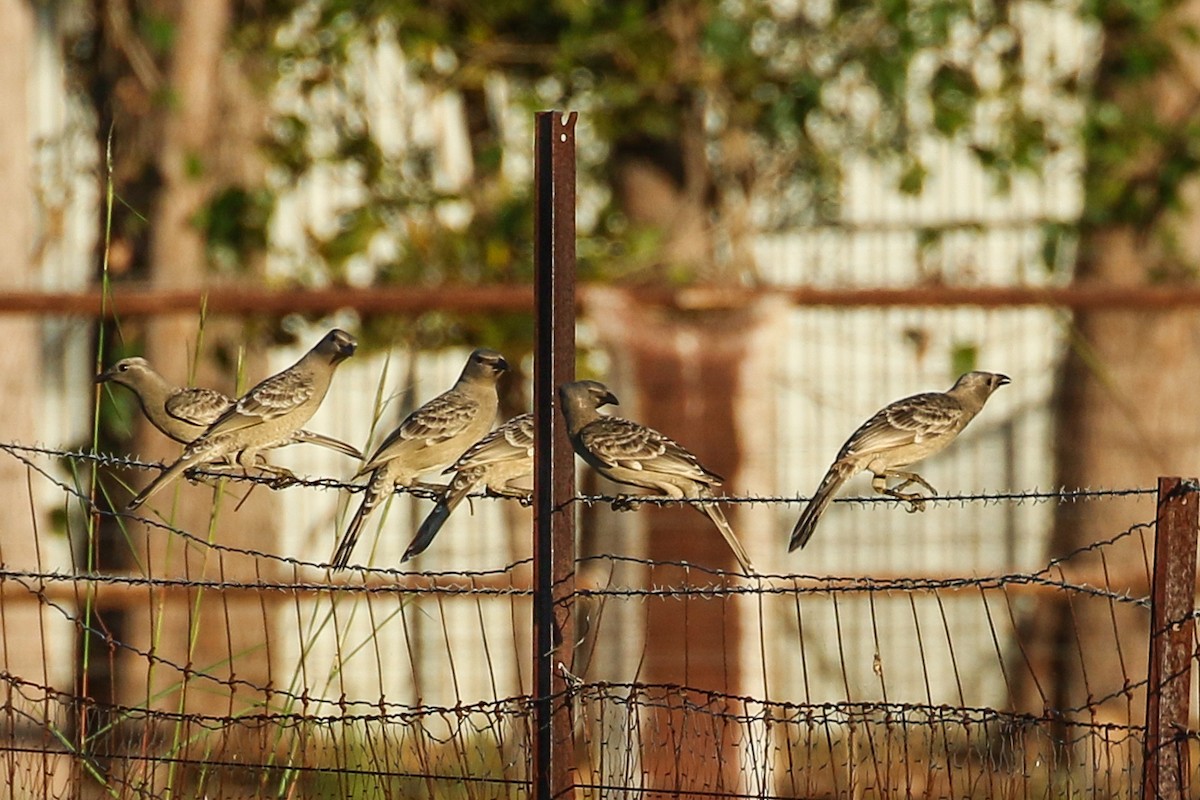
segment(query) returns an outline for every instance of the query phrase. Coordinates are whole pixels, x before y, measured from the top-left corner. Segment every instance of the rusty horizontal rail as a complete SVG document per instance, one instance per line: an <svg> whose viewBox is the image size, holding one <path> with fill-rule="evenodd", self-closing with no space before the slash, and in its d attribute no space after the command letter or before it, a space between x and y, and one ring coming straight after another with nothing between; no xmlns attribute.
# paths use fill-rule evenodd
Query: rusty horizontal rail
<svg viewBox="0 0 1200 800"><path fill-rule="evenodd" d="M106 302L100 292L0 292L0 314L126 318L198 313L203 305L208 314L281 316L293 313L330 313L348 308L363 314L419 314L435 310L465 313L506 313L532 311L533 287L529 285L489 285L481 286L272 289L257 287L216 286L201 290L163 290L143 286L119 287ZM754 289L698 285L681 289L633 287L640 299L686 310L735 307L761 297L778 297L797 306L838 308L1057 307L1069 309L1138 310L1165 310L1200 307L1200 286L1161 287L1149 286L1134 287L1073 285L1060 287L998 286L921 286L890 288L775 287ZM586 307L592 286L582 285L578 288L580 304Z"/></svg>

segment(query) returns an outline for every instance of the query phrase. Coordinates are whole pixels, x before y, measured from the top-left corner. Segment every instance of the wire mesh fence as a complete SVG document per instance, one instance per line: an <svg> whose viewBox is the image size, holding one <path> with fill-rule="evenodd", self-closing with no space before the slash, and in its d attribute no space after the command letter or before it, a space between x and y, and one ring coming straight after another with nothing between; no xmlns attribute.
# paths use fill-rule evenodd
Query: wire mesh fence
<svg viewBox="0 0 1200 800"><path fill-rule="evenodd" d="M577 797L1136 797L1142 794L1149 675L1144 636L1132 645L1126 619L1147 628L1153 608L1154 542L1163 514L1159 488L1132 487L1107 490L990 492L936 498L924 515L932 517L966 504L1139 502L1146 521L1031 570L975 574L893 572L874 575L736 574L679 557L667 562L614 551L580 554L570 603L576 622L573 663L563 670L573 741L569 764ZM25 468L31 494L48 485L61 495L63 516L88 529L117 519L147 558L121 573L97 568L78 547L64 565L45 555L51 536L31 525L0 554L0 621L4 656L1 767L13 797L530 797L536 694L531 677L533 565L523 558L471 571L420 572L366 565L333 576L324 562L214 538L211 530L189 530L155 514L127 515L104 498L113 487L91 481L92 466L148 471L160 465L122 457L7 443L0 450ZM1105 654L1119 679L1089 673L1085 701L1066 705L1044 681L1062 655L1039 652L1029 628L1051 603L1108 620L1107 633L1063 637ZM331 477L278 478L200 474L215 498L245 493L353 492L354 482ZM685 514L676 502L583 492L571 503L577 514L604 512L620 522L644 514ZM717 499L728 506L797 509L801 497L732 496ZM900 514L892 499L851 497L845 507ZM698 514L685 515L696 537L711 534ZM519 508L519 503L479 497L478 506ZM231 502L217 513L238 518ZM476 523L477 536L498 535Z"/></svg>
<svg viewBox="0 0 1200 800"><path fill-rule="evenodd" d="M328 570L329 532L344 528L346 498L361 490L331 454L292 462L297 479L201 471L175 498L138 516L113 510L161 463L76 449L0 443L0 467L26 485L29 507L12 507L0 546L0 768L13 797L590 797L1141 797L1149 764L1193 738L1177 692L1166 715L1153 713L1166 685L1192 679L1176 661L1147 655L1147 640L1182 631L1190 667L1193 610L1166 603L1153 590L1159 574L1181 574L1153 551L1162 517L1160 486L1040 491L1050 479L1050 392L1071 326L1063 309L1090 305L1157 308L1197 302L1195 293L1174 290L1092 291L1062 286L1069 270L1042 270L1041 229L1075 213L1047 200L1007 227L991 217L963 225L958 190L941 214L902 214L762 241L764 273L775 285L765 293L698 289L666 313L601 286L586 291L581 348L619 386L640 388L624 414L672 419L707 463L738 477L723 502L756 556L769 553L772 568L751 578L728 570L729 555L702 517L670 500L617 498L589 477L561 506L580 520L579 552L557 566L573 575L570 586L542 582L527 509L517 502L475 497L412 571L394 565L434 494L418 489L400 493L344 574ZM787 558L782 537L806 498L791 491L814 483L845 434L884 398L941 383L948 371L980 364L1023 375L931 470L936 484L982 488L932 498L924 514L903 514L892 498L840 498L821 527L819 546ZM436 358L397 348L343 367L338 382L354 386L323 407L312 424L347 441L364 442L429 386L453 381L462 353ZM231 313L467 311L490 315L528 309L529 287L417 293L283 295L238 290L213 295ZM1099 541L1049 561L1051 518L1064 506L1102 507L1113 521ZM141 316L196 306L194 296L132 295L114 307ZM567 746L540 760L547 707L567 721ZM76 396L58 412L72 424L57 441L79 441L88 397ZM568 641L551 652L534 644L563 611L572 619ZM734 424L707 408L705 397L737 394ZM66 309L63 298L23 298L25 313ZM89 328L77 326L72 351L87 361ZM294 361L295 348L277 348L263 361ZM1160 772L1188 778L1185 756ZM774 302L810 293L814 306ZM735 334L702 340L704 327ZM548 665L557 690L540 689ZM96 310L91 295L71 307Z"/></svg>

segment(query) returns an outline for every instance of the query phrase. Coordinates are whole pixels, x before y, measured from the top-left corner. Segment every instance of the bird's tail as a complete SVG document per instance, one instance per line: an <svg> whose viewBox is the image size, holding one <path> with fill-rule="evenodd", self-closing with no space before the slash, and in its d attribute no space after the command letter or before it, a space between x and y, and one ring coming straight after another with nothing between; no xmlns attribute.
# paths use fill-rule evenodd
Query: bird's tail
<svg viewBox="0 0 1200 800"><path fill-rule="evenodd" d="M185 449L183 453L177 460L161 473L136 496L127 504L126 511L132 512L136 510L183 473L187 469L208 463L216 459L207 457L206 453L194 451L190 447Z"/></svg>
<svg viewBox="0 0 1200 800"><path fill-rule="evenodd" d="M371 513L381 500L386 497L388 487L384 468L379 468L373 472L363 492L363 499L345 533L339 542L330 561L330 565L335 571L346 568L359 537L363 526Z"/></svg>
<svg viewBox="0 0 1200 800"><path fill-rule="evenodd" d="M443 496L423 522L414 538L406 550L401 561L407 561L425 551L454 510L475 487L482 477L482 471L478 468L458 470Z"/></svg>
<svg viewBox="0 0 1200 800"><path fill-rule="evenodd" d="M853 474L852 470L836 461L828 471L795 525L788 546L789 553L805 546L813 534L822 515L838 490Z"/></svg>
<svg viewBox="0 0 1200 800"><path fill-rule="evenodd" d="M293 435L292 442L312 444L339 452L362 462L364 456L361 451L349 444L332 437L306 430L299 430Z"/></svg>
<svg viewBox="0 0 1200 800"><path fill-rule="evenodd" d="M756 572L747 552L733 530L719 505L712 502L706 502L695 506L712 520L731 549L743 572L749 576L754 576ZM704 497L708 493L700 495Z"/></svg>

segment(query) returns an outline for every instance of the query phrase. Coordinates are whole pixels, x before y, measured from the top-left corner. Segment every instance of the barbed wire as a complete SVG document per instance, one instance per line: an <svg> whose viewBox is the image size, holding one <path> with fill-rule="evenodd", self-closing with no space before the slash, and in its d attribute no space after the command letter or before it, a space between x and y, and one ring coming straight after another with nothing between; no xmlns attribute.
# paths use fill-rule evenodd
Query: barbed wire
<svg viewBox="0 0 1200 800"><path fill-rule="evenodd" d="M572 594L579 597L602 596L674 598L709 598L750 594L809 594L881 592L922 592L969 589L996 590L1015 585L1039 585L1149 608L1149 596L1139 597L1061 578L1049 578L1048 574L1078 556L1112 546L1140 531L1151 529L1153 523L1138 523L1112 537L1085 545L1052 560L1036 572L954 577L905 576L889 577L762 573L751 576L681 561L653 559L613 554L599 554L577 558L576 565L604 561L656 568L673 567L733 582L635 587L577 588ZM515 568L532 562L525 558L498 570L450 571L406 571L364 567L363 572L381 573L397 579L395 583L299 580L265 580L249 581L142 576L121 574L27 570L0 568L0 581L126 586L153 589L201 589L219 591L270 591L282 593L348 594L531 596L533 587L512 581ZM508 576L510 585L478 585L477 580ZM310 562L295 562L327 571L329 566ZM238 553L258 554L254 552L221 545Z"/></svg>
<svg viewBox="0 0 1200 800"><path fill-rule="evenodd" d="M28 698L30 688L58 702L127 721L196 725L213 733L271 722L279 731L305 734L315 728L344 730L349 725L376 723L411 726L432 718L451 724L452 730L442 738L427 728L419 729L431 742L465 742L470 733L463 729L468 720L482 715L490 721L469 726L471 731L492 730L503 718L519 719L542 699L571 701L585 727L589 718L603 719L607 708L622 709L623 719L640 720L647 711L694 714L747 730L764 723L776 730L817 731L824 740L835 730L852 731L860 726L883 730L925 728L946 735L948 729L980 730L991 742L1000 736L1000 748L1014 746L1029 732L1039 735L1048 723L1061 723L1057 746L1069 748L1094 742L1144 741L1145 726L1098 719L1085 708L1066 710L1044 709L1042 714L977 706L869 700L815 703L773 700L671 682L597 681L545 698L523 695L465 705L413 707L399 714L315 715L304 711L281 714L267 713L242 718L103 703L0 672L0 680ZM425 759L415 765L398 758L372 758L368 765L312 762L295 756L256 758L232 757L221 750L194 755L173 750L147 750L139 738L130 738L126 747L108 739L76 745L60 739L57 747L22 745L17 738L5 742L0 751L38 755L56 751L84 762L107 782L152 796L139 773L122 774L115 766L129 764L194 766L254 773L283 769L295 775L335 774L346 777L405 778L454 781L458 785L522 787L529 784L528 767L514 761L515 774L463 773L452 760L436 765ZM730 791L685 791L673 794L737 798L795 796ZM635 794L662 794L662 789L645 785L635 773L619 786ZM594 788L608 785L594 769L577 775L576 787ZM529 729L517 726L511 748L528 747Z"/></svg>
<svg viewBox="0 0 1200 800"><path fill-rule="evenodd" d="M338 713L313 713L308 711L276 712L265 710L239 718L248 722L335 724L345 722L408 722L428 716L462 717L480 713L491 716L523 716L540 699L534 696L516 695L494 700L484 700L450 706L433 704L410 705L394 702L370 702L378 710L373 713L360 713L349 710L354 705L362 705L340 699L323 703L338 706ZM122 716L131 715L169 722L185 722L215 729L236 720L225 715L105 702L90 696L77 694L21 677L6 670L0 670L0 681L16 689L32 689L43 693L42 697L29 699L39 702L46 699ZM317 702L316 698L308 697L309 703Z"/></svg>
<svg viewBox="0 0 1200 800"><path fill-rule="evenodd" d="M1069 503L1096 499L1153 495L1157 493L1157 487L1077 488L1069 489L1064 487L1056 490L987 491L926 496L922 501L928 504L981 503L985 505L1006 503L1049 502ZM571 500L588 506L609 505L619 511L635 510L639 505L668 506L715 503L738 505L803 505L812 498L804 495L719 495L691 500L683 500L666 496L617 494L579 494ZM187 472L194 478L224 479L233 482L265 486L277 490L299 487L360 493L365 484L325 477L255 474L197 467ZM87 462L111 468L163 471L169 465L163 462L145 461L130 457L79 450L64 450L40 446L0 442L0 449L14 455L24 453ZM908 501L888 496L835 497L834 502L857 505L908 505ZM425 486L397 487L394 492L435 501L440 499L440 491ZM499 500L512 500L528 506L530 500L490 495L480 492L471 497Z"/></svg>
<svg viewBox="0 0 1200 800"><path fill-rule="evenodd" d="M1084 729L1144 733L1145 725L1077 717L1103 702L1145 685L1146 681L1135 682L1117 692L1093 700L1091 704L1060 709L1044 708L1041 714L979 706L873 700L806 702L772 699L672 682L611 681L584 681L567 690L543 696L525 694L453 705L388 703L376 713L261 712L235 719L222 715L104 702L89 696L81 696L0 670L0 681L17 690L34 689L44 696L26 699L38 702L49 699L121 716L130 715L167 722L185 722L216 730L234 721L279 723L288 726L299 724L335 724L347 722L411 722L425 717L442 716L460 719L475 715L520 717L540 702L567 700L586 702L615 701L647 707L670 708L673 703L689 709L708 712L711 706L730 703L761 710L757 713L715 710L712 715L743 722L767 720L785 722L790 714L800 714L809 723L838 722L848 724L858 720L890 718L893 723L917 713L948 722L978 724L993 720L1036 725L1051 719L1065 721Z"/></svg>
<svg viewBox="0 0 1200 800"><path fill-rule="evenodd" d="M0 588L26 592L41 607L67 620L76 632L123 658L135 658L151 672L158 666L183 688L198 683L198 692L229 696L229 714L200 713L181 701L173 709L105 702L79 692L57 689L7 671L0 673L0 683L28 702L58 703L76 713L92 714L153 729L157 725L194 725L204 731L225 731L263 723L302 737L313 727L342 731L348 726L409 725L436 718L443 738L424 728L418 733L437 745L452 741L462 750L471 732L494 728L495 737L527 746L533 707L546 701L568 700L579 716L625 714L645 726L639 711L696 713L730 728L767 724L800 731L861 725L890 727L989 726L1012 737L1029 728L1039 736L1065 736L1066 747L1095 736L1144 738L1145 726L1120 723L1094 713L1100 705L1147 690L1148 680L1129 680L1114 690L1072 708L1045 708L1042 714L961 704L916 703L881 700L851 700L850 682L845 684L846 701L814 702L767 699L670 683L581 680L569 682L566 691L548 698L510 693L523 687L520 677L501 699L434 705L418 700L413 704L386 699L382 671L388 655L375 638L385 639L369 603L365 604L372 626L368 635L381 669L379 696L362 698L346 695L354 680L313 690L303 658L291 683L234 667L232 638L227 667L207 655L199 667L188 656L169 657L154 643L116 633L87 610L82 598L97 598L99 587L121 587L115 596L134 599L160 591L255 593L263 597L263 622L267 621L266 597L296 598L296 616L299 621L301 595L328 596L343 594L400 598L400 609L409 598L474 596L507 599L515 619L520 600L533 595L528 557L494 569L439 572L356 566L348 579L334 580L328 564L209 541L154 515L131 514L107 507L107 499L93 502L77 472L64 479L47 458L114 469L163 469L161 464L111 455L0 443L0 448L45 478L89 513L123 526L132 521L218 553L262 560L284 568L278 577L225 578L223 558L219 578L117 574L0 565ZM720 598L745 595L778 596L962 592L1006 592L1010 587L1033 586L1144 610L1151 600L1110 581L1104 555L1123 541L1152 531L1155 521L1140 523L1051 559L1033 571L971 576L856 576L766 573L752 576L691 563L611 554L588 555L576 560L576 567L622 564L648 568L651 582L646 586L589 585L587 576L564 600ZM213 769L262 770L283 769L306 776L327 773L350 776L463 780L463 776L384 756L378 763L312 763L302 758L258 764L231 758L229 753L199 758L173 750L97 738L75 746L63 738L61 748L92 770L122 784L107 762L154 765L201 765ZM1132 488L997 492L930 497L929 502L948 504L1068 503L1157 494L1157 488ZM282 481L273 476L229 474L220 470L200 470L195 476L286 489L295 486L361 492L361 486L327 477L299 477ZM570 501L585 506L608 504L619 510L679 504L670 498L580 494ZM340 674L359 647L345 618L333 628L331 669ZM519 763L509 775L481 774L470 777L483 795L497 787L530 785ZM705 500L735 504L790 505L806 502L806 497L732 496ZM0 751L46 753L47 747L25 746L13 739ZM903 503L890 497L841 498L852 504ZM299 631L302 651L315 645L316 633ZM423 499L438 497L437 491L420 488L407 492ZM447 623L442 611L447 653L453 659ZM607 785L599 773L591 773L589 786ZM957 678L950 628L944 628ZM412 659L412 632L401 631ZM494 695L498 679L487 655ZM486 628L482 606L478 611L481 632ZM1097 563L1104 565L1103 573L1088 570ZM671 578L654 581L659 569ZM216 656L223 656L225 644L218 642ZM134 779L131 792L145 792Z"/></svg>
<svg viewBox="0 0 1200 800"><path fill-rule="evenodd" d="M0 584L7 580L96 585L124 586L151 589L197 589L209 591L273 591L281 593L348 593L353 594L436 595L528 596L532 594L532 587L519 585L495 586L449 582L455 579L468 580L474 577L494 575L494 571L466 572L412 572L398 573L409 582L368 584L360 583L271 580L246 581L193 578L168 578L122 574L93 573L70 573L51 571L31 571L0 568Z"/></svg>
<svg viewBox="0 0 1200 800"><path fill-rule="evenodd" d="M976 725L993 719L1036 725L1051 719L1066 721L1087 729L1143 733L1145 725L1077 718L1072 716L1092 709L1088 705L1063 709L1044 708L1042 714L994 709L989 707L875 700L850 700L822 702L803 702L765 699L748 695L674 683L597 681L586 683L566 693L574 698L585 700L626 699L615 696L615 692L628 692L630 697L644 698L656 692L664 697L664 701L642 700L639 704L650 707L660 705L665 708L675 702L695 710L704 710L708 706L733 702L744 706L762 708L762 714L731 713L726 711L712 712L718 716L724 715L741 722L763 719L787 721L779 712L804 714L807 718L824 722L838 720L849 723L857 719L867 720L882 715L898 720L909 714L922 714L942 720ZM703 704L692 701L693 695L704 698ZM1144 685L1144 681L1126 688Z"/></svg>
<svg viewBox="0 0 1200 800"><path fill-rule="evenodd" d="M673 566L727 580L736 579L749 583L690 586L611 587L577 590L578 596L675 597L713 597L743 594L813 594L829 592L932 591L971 588L998 589L1010 585L1041 585L1144 606L1150 601L1082 583L1045 577L1051 570L1081 555L1110 546L1140 530L1148 530L1154 522L1137 524L1111 538L1087 544L1054 559L1037 572L954 578L903 577L882 579L858 576L822 576L799 574L763 573L748 578L739 572L715 569L685 561L657 560L607 554L581 557L578 564L602 560L635 563L650 567ZM387 577L409 582L418 575L429 582L424 585L299 581L203 581L95 574L0 570L0 577L56 582L86 581L101 584L156 587L205 587L222 590L278 590L284 592L351 592L373 594L407 594L454 593L516 595L531 594L529 587L467 587L450 581L505 576L533 561L527 557L491 570L429 572L357 565L350 569L365 577ZM265 559L290 566L328 573L329 564L211 541L170 523L143 515L116 511L96 505L82 490L54 476L28 458L28 454L84 459L109 466L164 466L115 456L0 442L0 448L32 468L100 516L121 520L128 518L175 535L194 544L220 552ZM941 498L945 500L1000 502L1010 498L1075 500L1148 494L1157 489L1127 488L1060 492L989 493ZM621 508L638 501L662 506L681 502L670 498L582 495L575 499L585 503L613 502ZM211 472L204 474L272 485L276 479ZM343 485L331 478L303 479L303 484L325 489ZM755 503L772 503L782 498L744 497L731 499ZM845 498L849 502L904 502L889 498ZM789 586L764 585L772 582L791 582ZM422 495L438 493L420 489Z"/></svg>
<svg viewBox="0 0 1200 800"><path fill-rule="evenodd" d="M685 586L665 585L588 588L577 589L573 594L578 597L597 597L683 599L688 598L711 599L744 595L825 595L835 592L842 594L955 591L968 589L986 591L1000 590L1012 585L1038 585L1146 608L1150 606L1149 597L1136 597L1124 592L1117 592L1084 584L1074 584L1061 580L1045 579L1022 572L979 578L897 578L879 579L867 577L831 577L802 579L813 581L812 585L779 586L734 584L711 584L700 586Z"/></svg>
<svg viewBox="0 0 1200 800"><path fill-rule="evenodd" d="M16 448L0 443L0 450L7 450L20 461L76 500L90 513L120 521L128 519L172 534L200 547L207 548L220 552L252 557L280 563L295 568L301 567L324 572L330 569L329 563L311 561L251 548L235 546L211 541L165 521L146 515L115 510L93 502L91 497L81 489L57 477L19 452L28 449L43 453L48 452L41 448ZM508 573L520 566L532 562L531 558L517 560L499 568L466 572L461 571L441 573L422 571L425 575L493 576ZM345 571L367 575L394 576L412 576L414 571L362 565L349 565ZM221 473L212 473L217 477L229 477Z"/></svg>

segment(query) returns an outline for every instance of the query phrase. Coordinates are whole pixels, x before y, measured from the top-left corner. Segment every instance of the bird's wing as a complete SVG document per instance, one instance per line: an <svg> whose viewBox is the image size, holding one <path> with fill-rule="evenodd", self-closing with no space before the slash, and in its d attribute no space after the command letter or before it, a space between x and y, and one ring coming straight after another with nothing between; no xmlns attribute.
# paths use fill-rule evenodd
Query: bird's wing
<svg viewBox="0 0 1200 800"><path fill-rule="evenodd" d="M722 479L699 464L697 457L668 437L648 427L617 417L602 417L585 426L579 434L583 446L603 464L613 467L662 473L689 478L708 485L719 484Z"/></svg>
<svg viewBox="0 0 1200 800"><path fill-rule="evenodd" d="M211 425L206 435L216 432L226 433L272 420L294 411L311 398L316 390L314 379L307 371L293 367L264 380L247 392L223 415Z"/></svg>
<svg viewBox="0 0 1200 800"><path fill-rule="evenodd" d="M839 458L847 455L886 450L919 442L929 438L954 431L962 416L962 408L959 402L947 394L935 392L921 394L895 401L882 409L861 426L848 440L839 454Z"/></svg>
<svg viewBox="0 0 1200 800"><path fill-rule="evenodd" d="M233 404L233 400L216 390L201 387L180 389L170 395L165 402L164 409L169 416L188 424L206 427L210 425L223 414L228 411Z"/></svg>
<svg viewBox="0 0 1200 800"><path fill-rule="evenodd" d="M464 393L453 389L434 398L410 414L379 446L364 470L370 469L393 456L397 448L406 442L414 442L429 446L444 442L463 432L476 418L480 411L480 403Z"/></svg>
<svg viewBox="0 0 1200 800"><path fill-rule="evenodd" d="M453 465L447 468L444 472L449 473L464 469L524 458L532 458L534 445L533 415L526 413L513 418L470 447Z"/></svg>

